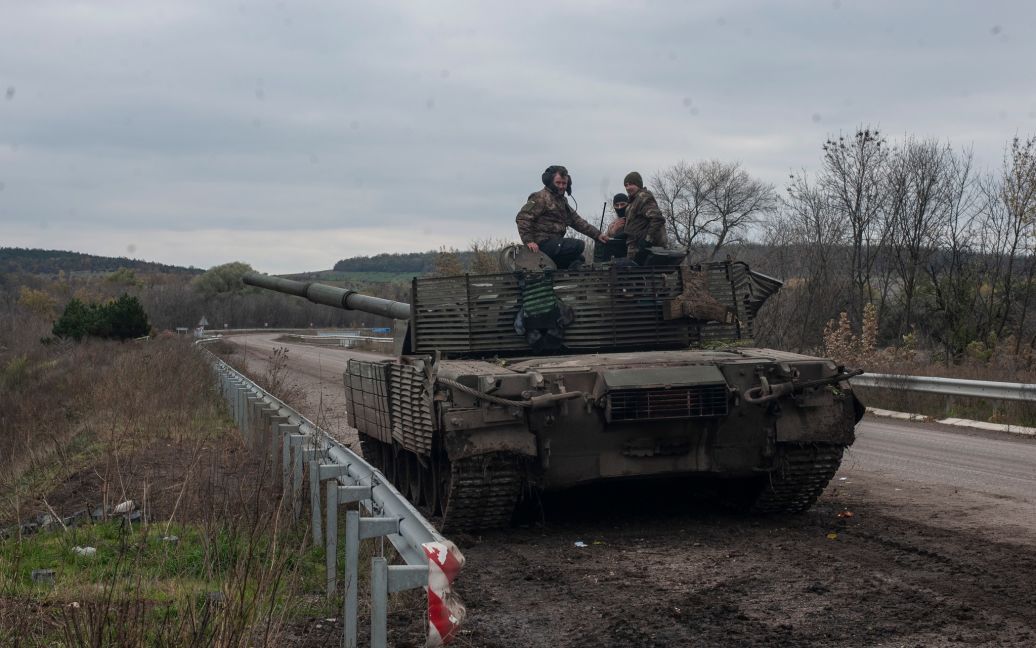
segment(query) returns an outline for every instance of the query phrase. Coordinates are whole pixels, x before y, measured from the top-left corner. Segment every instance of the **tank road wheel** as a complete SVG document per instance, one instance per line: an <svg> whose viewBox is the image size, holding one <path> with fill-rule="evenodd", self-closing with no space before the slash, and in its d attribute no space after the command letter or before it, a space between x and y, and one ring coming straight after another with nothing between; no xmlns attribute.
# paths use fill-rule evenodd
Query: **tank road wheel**
<svg viewBox="0 0 1036 648"><path fill-rule="evenodd" d="M423 498L426 506L432 516L440 514L440 504L438 476L438 465L433 457L422 457L426 463L420 463Z"/></svg>
<svg viewBox="0 0 1036 648"><path fill-rule="evenodd" d="M380 462L379 469L388 481L395 484L395 467L392 443L378 442L380 453Z"/></svg>
<svg viewBox="0 0 1036 648"><path fill-rule="evenodd" d="M380 442L372 437L363 433L358 433L360 449L363 459L377 469L382 470L381 461L381 453Z"/></svg>
<svg viewBox="0 0 1036 648"><path fill-rule="evenodd" d="M763 514L778 513L798 513L808 510L816 501L839 468L844 449L844 445L830 445L818 444L801 446L784 444L778 446L775 467L769 474L749 505L750 512Z"/></svg>
<svg viewBox="0 0 1036 648"><path fill-rule="evenodd" d="M407 471L407 497L415 506L419 506L423 504L422 474L423 468L415 452L406 451Z"/></svg>
<svg viewBox="0 0 1036 648"><path fill-rule="evenodd" d="M407 498L408 472L408 464L406 458L406 452L399 446L393 443L393 456L394 474L392 480L393 484L400 493Z"/></svg>
<svg viewBox="0 0 1036 648"><path fill-rule="evenodd" d="M439 515L444 515L449 503L449 495L452 484L451 481L451 462L443 456L442 461L437 463L435 477L437 484L436 490L437 500L435 506Z"/></svg>
<svg viewBox="0 0 1036 648"><path fill-rule="evenodd" d="M475 532L509 526L521 491L522 475L518 458L507 453L493 453L450 462L448 478L442 481L444 492L440 497L443 509L442 531L446 532L461 531Z"/></svg>

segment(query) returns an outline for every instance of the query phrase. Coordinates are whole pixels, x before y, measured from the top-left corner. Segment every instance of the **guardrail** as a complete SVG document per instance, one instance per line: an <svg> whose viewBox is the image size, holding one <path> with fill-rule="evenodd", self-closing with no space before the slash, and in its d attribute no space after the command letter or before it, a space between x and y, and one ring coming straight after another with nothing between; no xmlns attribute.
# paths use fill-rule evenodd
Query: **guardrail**
<svg viewBox="0 0 1036 648"><path fill-rule="evenodd" d="M894 389L933 393L951 396L963 396L1009 400L1036 400L1036 384L983 381L951 378L866 373L850 379L850 383L856 386Z"/></svg>
<svg viewBox="0 0 1036 648"><path fill-rule="evenodd" d="M360 540L387 537L406 565L389 565L383 556L374 557L371 568L371 646L385 648L387 640L387 594L417 587L427 588L428 600L428 647L450 642L464 617L465 609L451 587L465 560L454 544L443 537L381 473L349 449L338 443L319 427L212 354L202 349L211 361L222 392L249 449L267 453L272 461L281 465L283 491L296 521L302 514L304 481L308 479L313 543L325 546L327 595L334 595L339 580L343 586L343 646L354 648L357 644L357 583ZM355 502L370 514L365 516L358 510L345 511L345 563L341 580L336 563L339 549L338 520L339 507Z"/></svg>
<svg viewBox="0 0 1036 648"><path fill-rule="evenodd" d="M324 345L350 347L357 342L390 343L394 343L394 338L390 337L379 337L356 335L308 335L293 333L287 333L283 337L292 339L300 343L315 345Z"/></svg>

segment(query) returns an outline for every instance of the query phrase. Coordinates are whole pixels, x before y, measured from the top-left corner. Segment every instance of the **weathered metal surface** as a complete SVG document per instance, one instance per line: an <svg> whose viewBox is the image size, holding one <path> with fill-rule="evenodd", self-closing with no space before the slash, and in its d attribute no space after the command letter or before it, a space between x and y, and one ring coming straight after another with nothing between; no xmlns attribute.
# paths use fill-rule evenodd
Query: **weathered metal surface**
<svg viewBox="0 0 1036 648"><path fill-rule="evenodd" d="M762 300L778 288L780 283L750 272L743 263L713 263L694 271L679 267L567 270L554 272L554 293L575 311L575 321L564 330L564 346L571 351L699 347L708 342L729 341L750 338L754 319ZM415 352L437 351L456 354L521 353L529 351L526 339L515 332L514 323L521 304L519 277L514 273L414 279L413 286L413 347ZM688 291L708 289L708 294L693 302L688 301ZM687 316L689 312L722 320L712 322ZM676 301L681 303L679 315L673 311Z"/></svg>
<svg viewBox="0 0 1036 648"><path fill-rule="evenodd" d="M389 380L390 384L389 399L392 416L392 438L401 445L404 449L424 455L430 454L432 447L432 438L436 428L432 412L432 397L430 383L419 366L401 363L393 363L388 365Z"/></svg>
<svg viewBox="0 0 1036 648"><path fill-rule="evenodd" d="M388 371L386 362L374 362L349 360L344 377L348 419L349 425L363 433L381 441L390 441L392 437L392 421L389 397Z"/></svg>

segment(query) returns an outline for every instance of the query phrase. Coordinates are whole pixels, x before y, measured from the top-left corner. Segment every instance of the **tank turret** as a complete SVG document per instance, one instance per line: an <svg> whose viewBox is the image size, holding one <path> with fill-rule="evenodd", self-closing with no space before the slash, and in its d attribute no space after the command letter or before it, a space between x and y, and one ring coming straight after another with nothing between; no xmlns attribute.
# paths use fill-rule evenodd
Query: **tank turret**
<svg viewBox="0 0 1036 648"><path fill-rule="evenodd" d="M689 265L632 268L607 267L574 270L518 271L488 274L414 278L411 287L412 304L387 300L336 287L252 273L243 276L247 284L306 298L316 303L406 320L405 339L396 341L400 353L434 353L453 358L503 357L536 353L588 353L696 348L752 339L755 316L767 298L778 290L782 282L750 270L747 264L737 261Z"/></svg>

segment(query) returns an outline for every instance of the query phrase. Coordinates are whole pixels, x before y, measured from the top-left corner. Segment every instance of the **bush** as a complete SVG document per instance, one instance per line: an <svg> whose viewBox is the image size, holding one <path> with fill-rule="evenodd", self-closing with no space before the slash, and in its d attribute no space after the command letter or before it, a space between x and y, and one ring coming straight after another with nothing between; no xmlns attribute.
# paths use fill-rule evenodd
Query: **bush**
<svg viewBox="0 0 1036 648"><path fill-rule="evenodd" d="M124 294L106 306L107 320L109 328L107 337L115 339L131 339L148 335L150 331L150 324L146 313L137 298Z"/></svg>
<svg viewBox="0 0 1036 648"><path fill-rule="evenodd" d="M148 334L150 330L148 317L138 299L124 294L117 299L106 304L87 304L78 299L72 299L52 329L52 334L57 337L74 339L78 341L87 336L122 340L140 337Z"/></svg>
<svg viewBox="0 0 1036 648"><path fill-rule="evenodd" d="M93 335L98 328L99 308L97 304L86 304L75 298L69 302L61 316L53 326L52 333L56 337L73 339L77 341L88 335Z"/></svg>

